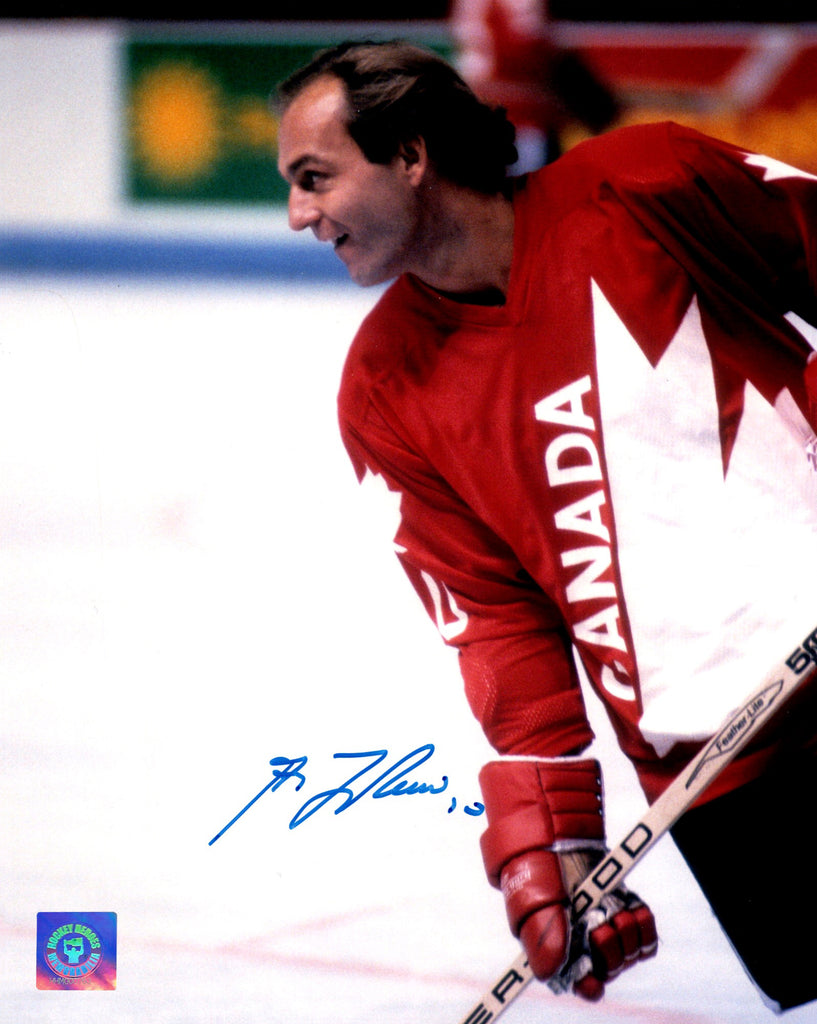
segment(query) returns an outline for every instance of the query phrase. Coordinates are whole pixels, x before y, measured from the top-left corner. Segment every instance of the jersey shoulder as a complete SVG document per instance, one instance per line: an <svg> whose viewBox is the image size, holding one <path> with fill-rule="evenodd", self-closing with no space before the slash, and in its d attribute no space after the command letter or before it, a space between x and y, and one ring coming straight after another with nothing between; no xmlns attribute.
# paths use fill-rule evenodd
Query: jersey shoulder
<svg viewBox="0 0 817 1024"><path fill-rule="evenodd" d="M548 192L550 201L569 206L598 195L600 190L618 194L629 192L650 195L684 186L700 173L707 175L719 166L742 163L747 155L732 145L669 121L618 128L578 144L553 163L533 175L525 187L535 192Z"/></svg>
<svg viewBox="0 0 817 1024"><path fill-rule="evenodd" d="M342 375L338 401L342 417L358 417L368 405L374 392L387 386L389 382L420 359L419 350L428 346L429 329L433 328L435 320L428 298L405 274L390 285L364 319L356 333L347 355Z"/></svg>

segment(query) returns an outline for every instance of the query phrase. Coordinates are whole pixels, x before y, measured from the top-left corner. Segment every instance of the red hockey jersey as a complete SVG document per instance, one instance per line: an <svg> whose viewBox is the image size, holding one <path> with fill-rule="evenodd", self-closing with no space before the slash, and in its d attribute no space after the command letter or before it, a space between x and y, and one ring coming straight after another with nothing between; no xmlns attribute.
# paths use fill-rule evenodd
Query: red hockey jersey
<svg viewBox="0 0 817 1024"><path fill-rule="evenodd" d="M514 255L506 301L502 306L479 306L443 297L409 275L394 281L362 325L348 356L338 401L342 436L361 480L378 481L400 496L397 554L444 639L458 648L467 697L490 742L499 752L551 756L582 750L592 739L573 655L575 651L652 799L771 666L799 628L808 631L817 607L817 478L809 464L815 455L817 362L809 363L817 316L817 178L669 123L618 130L583 144L549 167L515 183Z"/></svg>

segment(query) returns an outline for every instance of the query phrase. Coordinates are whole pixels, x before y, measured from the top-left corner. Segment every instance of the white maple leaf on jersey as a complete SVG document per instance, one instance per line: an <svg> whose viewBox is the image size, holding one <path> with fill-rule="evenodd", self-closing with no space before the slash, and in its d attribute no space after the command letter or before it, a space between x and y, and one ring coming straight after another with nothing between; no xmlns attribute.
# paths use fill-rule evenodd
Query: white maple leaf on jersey
<svg viewBox="0 0 817 1024"><path fill-rule="evenodd" d="M392 545L397 553L404 553L407 549L396 542L396 536L402 521L401 505L403 496L401 490L392 490L383 476L367 467L360 485L364 492L364 502L365 514L375 535L385 536L388 543Z"/></svg>
<svg viewBox="0 0 817 1024"><path fill-rule="evenodd" d="M769 181L797 177L817 181L817 176L796 168L781 161L765 155L757 154L747 154L744 159L747 165L764 169L763 181Z"/></svg>

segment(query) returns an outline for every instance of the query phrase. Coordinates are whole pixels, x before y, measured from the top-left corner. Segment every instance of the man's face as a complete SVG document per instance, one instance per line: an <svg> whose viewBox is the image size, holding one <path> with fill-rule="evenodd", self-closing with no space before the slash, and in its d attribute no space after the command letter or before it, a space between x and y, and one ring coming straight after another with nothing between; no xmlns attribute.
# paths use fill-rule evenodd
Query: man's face
<svg viewBox="0 0 817 1024"><path fill-rule="evenodd" d="M290 184L289 224L297 232L309 226L320 241L331 242L355 282L365 286L387 281L413 266L419 253L417 166L398 156L388 165L371 164L347 131L347 107L344 87L338 79L327 75L311 83L293 100L283 116L279 132L279 171Z"/></svg>

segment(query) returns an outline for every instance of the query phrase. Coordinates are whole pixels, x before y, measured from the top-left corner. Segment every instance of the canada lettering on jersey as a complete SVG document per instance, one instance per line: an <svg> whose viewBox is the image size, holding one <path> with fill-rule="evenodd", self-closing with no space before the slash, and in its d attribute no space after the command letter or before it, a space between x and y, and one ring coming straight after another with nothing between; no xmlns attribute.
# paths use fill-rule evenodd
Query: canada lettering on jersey
<svg viewBox="0 0 817 1024"><path fill-rule="evenodd" d="M592 379L585 375L540 400L533 408L537 421L564 428L549 441L544 453L544 466L548 485L555 490L568 485L587 484L587 493L560 504L554 516L555 529L565 538L565 548L559 552L561 564L567 570L578 570L566 574L565 594L567 602L576 611L570 624L574 640L627 653L627 645L621 630L620 600L614 579L609 571L613 562L610 532L602 517L602 509L606 502L600 453L595 438L597 424L585 408L584 399L592 390ZM586 616L586 601L607 601L601 610ZM596 543L574 545L576 533L595 539Z"/></svg>

